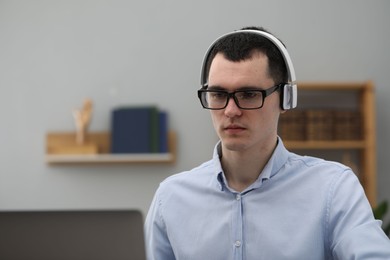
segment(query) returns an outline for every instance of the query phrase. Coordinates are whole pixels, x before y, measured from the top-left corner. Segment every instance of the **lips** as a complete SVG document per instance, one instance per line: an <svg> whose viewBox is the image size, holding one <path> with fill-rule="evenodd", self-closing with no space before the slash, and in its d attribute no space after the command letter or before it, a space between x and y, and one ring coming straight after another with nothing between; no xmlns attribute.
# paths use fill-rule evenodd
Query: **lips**
<svg viewBox="0 0 390 260"><path fill-rule="evenodd" d="M235 134L239 133L245 130L246 129L242 126L234 124L230 124L232 125L229 125L225 127L224 126L224 131L228 133Z"/></svg>

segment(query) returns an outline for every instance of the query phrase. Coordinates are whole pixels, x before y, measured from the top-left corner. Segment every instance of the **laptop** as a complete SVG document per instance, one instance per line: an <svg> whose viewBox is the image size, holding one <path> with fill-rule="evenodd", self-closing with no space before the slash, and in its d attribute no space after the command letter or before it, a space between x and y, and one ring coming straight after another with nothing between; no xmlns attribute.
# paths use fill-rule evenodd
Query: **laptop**
<svg viewBox="0 0 390 260"><path fill-rule="evenodd" d="M81 210L79 211L0 211L0 259L9 260L103 260L146 260L143 227L143 218L141 212L136 210Z"/></svg>

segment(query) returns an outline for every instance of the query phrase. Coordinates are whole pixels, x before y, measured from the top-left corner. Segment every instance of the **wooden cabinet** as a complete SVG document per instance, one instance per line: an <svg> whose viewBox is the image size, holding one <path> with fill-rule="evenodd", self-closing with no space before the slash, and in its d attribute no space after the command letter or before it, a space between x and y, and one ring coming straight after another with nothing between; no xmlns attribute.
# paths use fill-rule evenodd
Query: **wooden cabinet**
<svg viewBox="0 0 390 260"><path fill-rule="evenodd" d="M376 140L375 101L374 86L372 82L336 83L298 83L298 108L282 114L280 118L279 133L288 149L299 154L313 155L328 159L339 161L351 167L358 176L372 206L376 205Z"/></svg>

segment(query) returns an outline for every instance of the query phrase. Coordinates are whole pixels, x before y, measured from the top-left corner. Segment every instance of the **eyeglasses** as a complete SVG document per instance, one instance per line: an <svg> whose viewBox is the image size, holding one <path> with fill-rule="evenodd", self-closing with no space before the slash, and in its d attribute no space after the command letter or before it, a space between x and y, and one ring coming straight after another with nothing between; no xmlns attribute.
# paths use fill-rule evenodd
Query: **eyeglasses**
<svg viewBox="0 0 390 260"><path fill-rule="evenodd" d="M265 90L256 89L240 90L235 91L230 93L224 90L218 90L206 89L208 85L205 85L205 88L198 90L198 97L204 109L219 110L226 108L231 97L234 100L236 105L241 109L249 110L254 109L260 109L264 104L265 98L271 94L279 89L284 83L281 83Z"/></svg>

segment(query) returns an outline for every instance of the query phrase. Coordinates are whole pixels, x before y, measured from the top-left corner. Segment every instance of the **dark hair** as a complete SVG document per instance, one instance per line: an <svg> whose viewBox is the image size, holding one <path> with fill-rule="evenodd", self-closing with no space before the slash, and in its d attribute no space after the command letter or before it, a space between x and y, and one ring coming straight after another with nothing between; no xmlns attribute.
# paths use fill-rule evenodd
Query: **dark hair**
<svg viewBox="0 0 390 260"><path fill-rule="evenodd" d="M268 75L274 80L275 84L284 83L288 80L286 65L283 56L275 44L263 36L251 33L241 33L229 35L219 40L214 46L210 53L206 66L206 79L208 75L212 61L217 53L222 53L226 59L236 62L250 59L255 51L258 51L265 54L268 58ZM240 30L257 30L269 33L268 31L261 27L245 27Z"/></svg>

